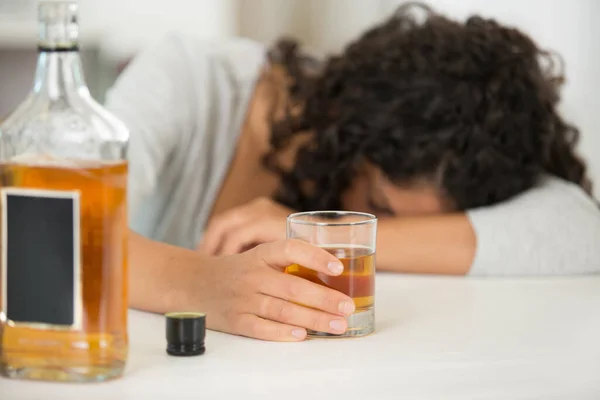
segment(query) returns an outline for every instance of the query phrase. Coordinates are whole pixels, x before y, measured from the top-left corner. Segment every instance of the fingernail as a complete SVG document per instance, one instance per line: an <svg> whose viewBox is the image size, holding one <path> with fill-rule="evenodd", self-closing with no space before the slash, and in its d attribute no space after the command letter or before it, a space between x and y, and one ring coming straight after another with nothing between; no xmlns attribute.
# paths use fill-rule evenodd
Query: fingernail
<svg viewBox="0 0 600 400"><path fill-rule="evenodd" d="M333 261L328 263L328 268L333 274L338 275L342 273L344 269L343 265L341 262L337 261Z"/></svg>
<svg viewBox="0 0 600 400"><path fill-rule="evenodd" d="M330 328L334 331L342 333L344 333L346 329L346 325L344 321L338 320L332 320L329 324Z"/></svg>
<svg viewBox="0 0 600 400"><path fill-rule="evenodd" d="M347 315L354 313L355 309L355 305L353 301L345 301L340 303L338 308L339 308L340 313Z"/></svg>
<svg viewBox="0 0 600 400"><path fill-rule="evenodd" d="M302 329L295 329L291 332L294 337L300 340L304 339L306 336L306 330Z"/></svg>

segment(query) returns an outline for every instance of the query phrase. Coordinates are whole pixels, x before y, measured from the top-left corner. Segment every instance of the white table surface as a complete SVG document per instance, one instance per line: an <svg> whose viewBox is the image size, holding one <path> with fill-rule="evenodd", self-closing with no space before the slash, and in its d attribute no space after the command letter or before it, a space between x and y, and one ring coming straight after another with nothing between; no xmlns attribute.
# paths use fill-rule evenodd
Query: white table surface
<svg viewBox="0 0 600 400"><path fill-rule="evenodd" d="M192 358L176 358L165 355L164 317L137 312L130 313L131 354L126 374L121 380L98 384L56 384L0 379L0 400L175 399L408 399L588 400L600 399L600 277L513 280L394 276L379 274L377 281L376 315L378 333L367 338L340 340L312 340L301 343L270 343L208 331L206 355Z"/></svg>

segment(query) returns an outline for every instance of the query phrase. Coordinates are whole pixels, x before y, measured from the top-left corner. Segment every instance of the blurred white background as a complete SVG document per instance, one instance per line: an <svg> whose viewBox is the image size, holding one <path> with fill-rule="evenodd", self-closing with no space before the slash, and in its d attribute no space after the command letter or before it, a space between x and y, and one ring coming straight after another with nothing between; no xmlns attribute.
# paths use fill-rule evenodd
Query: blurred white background
<svg viewBox="0 0 600 400"><path fill-rule="evenodd" d="M94 95L102 101L106 88L112 84L119 64L126 61L140 48L155 41L168 31L179 30L203 37L245 36L268 44L282 34L291 34L303 40L309 46L322 51L336 51L365 28L388 15L403 1L395 0L79 0L86 75ZM568 81L563 96L564 113L582 129L581 149L589 164L596 186L596 196L600 197L600 106L597 96L600 91L600 27L593 16L600 16L600 0L432 0L427 3L438 10L461 19L472 13L478 13L517 26L531 35L541 46L558 51L566 60ZM0 0L0 118L5 115L25 96L31 85L35 60L36 21L34 0Z"/></svg>

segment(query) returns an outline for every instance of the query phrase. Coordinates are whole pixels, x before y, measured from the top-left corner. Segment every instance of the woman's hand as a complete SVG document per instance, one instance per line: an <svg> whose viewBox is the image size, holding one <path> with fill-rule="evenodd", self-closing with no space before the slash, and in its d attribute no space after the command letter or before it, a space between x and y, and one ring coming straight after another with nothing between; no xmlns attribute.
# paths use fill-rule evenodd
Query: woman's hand
<svg viewBox="0 0 600 400"><path fill-rule="evenodd" d="M203 238L198 247L199 252L208 255L230 255L240 253L258 244L286 239L286 219L293 211L267 198L260 198L241 206L227 211L213 218L208 225Z"/></svg>
<svg viewBox="0 0 600 400"><path fill-rule="evenodd" d="M298 264L328 275L339 275L344 269L338 259L318 247L296 240L287 240L260 245L244 253L226 257L207 258L197 254L197 258L205 260L202 265L197 265L187 271L194 273L182 279L178 305L180 309L193 309L207 312L207 324L210 329L266 340L279 341L300 341L306 338L306 328L336 334L343 333L348 327L344 317L354 312L355 307L351 298L339 292L298 277L282 273L283 268L292 264Z"/></svg>

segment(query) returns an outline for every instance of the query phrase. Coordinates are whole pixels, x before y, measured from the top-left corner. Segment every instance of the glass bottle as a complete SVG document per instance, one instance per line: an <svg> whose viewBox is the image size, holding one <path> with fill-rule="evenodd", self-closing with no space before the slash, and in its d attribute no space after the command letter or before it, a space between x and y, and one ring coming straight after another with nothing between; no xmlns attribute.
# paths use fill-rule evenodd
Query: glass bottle
<svg viewBox="0 0 600 400"><path fill-rule="evenodd" d="M60 381L100 381L121 376L125 365L128 349L127 326L127 216L126 197L128 166L126 160L126 151L129 135L125 125L93 100L84 80L78 46L77 2L49 2L39 4L39 53L33 91L0 127L0 248L0 373L8 377Z"/></svg>

